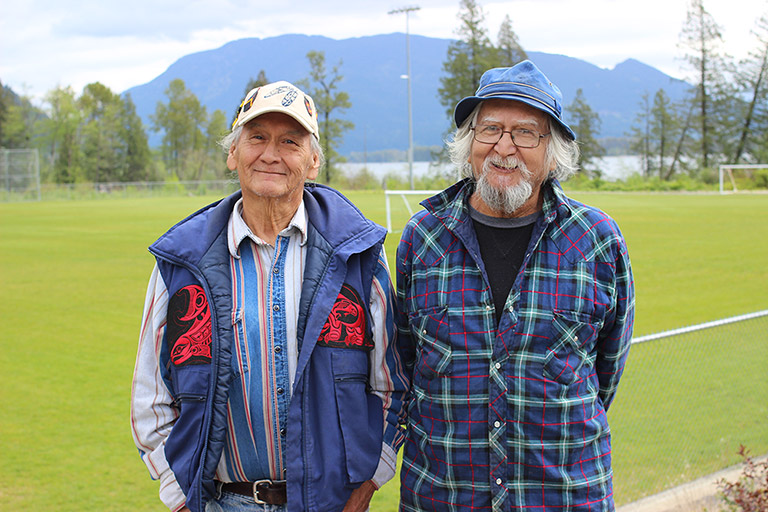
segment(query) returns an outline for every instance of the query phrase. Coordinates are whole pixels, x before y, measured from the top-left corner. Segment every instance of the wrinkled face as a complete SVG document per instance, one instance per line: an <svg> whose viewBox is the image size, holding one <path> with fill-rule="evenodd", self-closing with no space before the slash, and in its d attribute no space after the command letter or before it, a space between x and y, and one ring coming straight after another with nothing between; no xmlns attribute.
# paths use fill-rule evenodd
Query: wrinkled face
<svg viewBox="0 0 768 512"><path fill-rule="evenodd" d="M473 207L482 213L493 216L520 216L532 214L539 208L541 187L552 168L547 161L546 151L549 137L542 138L537 148L520 148L515 145L508 133L504 133L500 140L495 144L483 143L473 140L469 162L479 186L472 198ZM492 99L483 101L475 126L492 125L506 131L522 129L534 130L543 136L550 132L548 116L544 113L521 102L501 99ZM506 195L512 199L505 199Z"/></svg>
<svg viewBox="0 0 768 512"><path fill-rule="evenodd" d="M280 113L268 113L257 117L245 125L239 138L230 148L227 159L228 169L237 171L243 195L245 201L257 199L276 199L299 204L303 193L303 184L306 179L315 179L318 173L319 161L318 155L312 150L311 141L312 136L303 126L290 116Z"/></svg>

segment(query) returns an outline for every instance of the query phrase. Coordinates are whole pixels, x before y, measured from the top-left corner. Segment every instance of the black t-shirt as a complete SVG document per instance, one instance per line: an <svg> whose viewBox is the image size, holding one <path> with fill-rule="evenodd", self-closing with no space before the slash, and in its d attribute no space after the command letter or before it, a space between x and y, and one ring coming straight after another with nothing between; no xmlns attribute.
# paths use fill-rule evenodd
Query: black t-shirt
<svg viewBox="0 0 768 512"><path fill-rule="evenodd" d="M481 254L488 277L496 312L496 321L500 321L504 306L524 258L531 236L534 225L540 213L540 211L526 217L514 218L491 217L481 213L469 206L469 212L472 219Z"/></svg>

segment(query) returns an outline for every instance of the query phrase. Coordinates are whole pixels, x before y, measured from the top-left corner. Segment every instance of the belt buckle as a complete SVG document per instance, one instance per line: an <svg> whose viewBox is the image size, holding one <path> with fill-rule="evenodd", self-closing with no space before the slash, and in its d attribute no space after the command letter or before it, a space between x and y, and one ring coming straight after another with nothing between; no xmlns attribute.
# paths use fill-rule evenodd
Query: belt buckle
<svg viewBox="0 0 768 512"><path fill-rule="evenodd" d="M263 480L253 481L253 496L256 504L263 505L267 505L268 503L264 501L259 498L259 493L258 486L261 484L265 484L268 486L272 485L272 481L268 479L261 479Z"/></svg>

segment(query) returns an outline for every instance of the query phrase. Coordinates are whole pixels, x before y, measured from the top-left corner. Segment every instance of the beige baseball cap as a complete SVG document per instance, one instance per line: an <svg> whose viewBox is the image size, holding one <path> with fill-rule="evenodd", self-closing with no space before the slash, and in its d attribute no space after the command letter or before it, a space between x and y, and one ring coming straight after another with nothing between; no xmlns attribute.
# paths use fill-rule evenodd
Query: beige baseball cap
<svg viewBox="0 0 768 512"><path fill-rule="evenodd" d="M291 83L284 81L280 81L252 89L241 103L237 113L237 117L232 126L232 130L245 124L256 117L269 112L279 112L290 116L297 121L319 140L319 133L317 119L317 113L313 99Z"/></svg>

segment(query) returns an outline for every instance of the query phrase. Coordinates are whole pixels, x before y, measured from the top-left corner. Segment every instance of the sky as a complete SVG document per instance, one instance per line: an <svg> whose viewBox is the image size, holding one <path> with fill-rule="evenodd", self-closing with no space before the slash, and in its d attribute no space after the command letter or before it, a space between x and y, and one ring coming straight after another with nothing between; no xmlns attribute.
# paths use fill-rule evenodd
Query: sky
<svg viewBox="0 0 768 512"><path fill-rule="evenodd" d="M182 56L219 47L228 42L247 37L263 38L294 33L325 36L337 39L406 31L430 37L457 38L459 0L392 0L355 2L348 0L295 0L291 2L239 0L122 0L3 0L0 6L0 82L29 97L40 106L46 92L58 86L71 86L78 95L86 84L99 81L117 93L152 80ZM689 0L477 0L484 10L486 29L494 42L504 16L508 14L522 46L527 50L563 54L609 69L631 57L678 78L689 78L679 43ZM721 28L727 54L742 59L757 43L752 31L758 18L768 13L768 0L704 0L704 6ZM421 7L407 15L388 12L410 6Z"/></svg>

